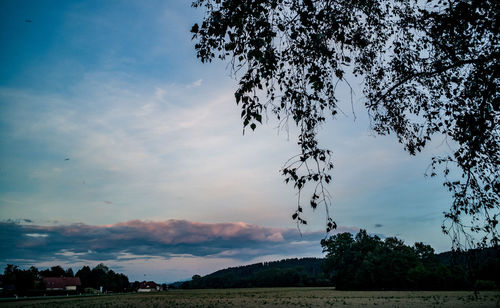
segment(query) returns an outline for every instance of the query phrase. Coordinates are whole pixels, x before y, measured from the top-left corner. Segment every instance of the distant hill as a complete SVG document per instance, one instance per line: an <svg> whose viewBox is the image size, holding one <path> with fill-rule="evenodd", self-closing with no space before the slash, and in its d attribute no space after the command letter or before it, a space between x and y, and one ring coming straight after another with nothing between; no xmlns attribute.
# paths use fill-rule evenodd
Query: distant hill
<svg viewBox="0 0 500 308"><path fill-rule="evenodd" d="M278 261L259 263L243 266L226 268L202 277L196 274L191 281L177 282L169 285L174 288L193 288L197 289L210 288L235 288L258 287L287 287L310 286L331 286L332 284L327 278L323 271L324 258L293 258ZM467 281L485 280L495 282L500 287L500 248L487 248L456 253L449 251L437 254L435 260L448 270L443 271L450 277L454 275L463 279L462 286L456 288L473 288Z"/></svg>
<svg viewBox="0 0 500 308"><path fill-rule="evenodd" d="M320 258L295 258L271 262L257 263L251 265L227 268L202 277L195 275L192 281L183 283L181 288L233 288L256 287L276 287L299 286L320 286L329 285L328 281L324 275L322 267L324 259Z"/></svg>
<svg viewBox="0 0 500 308"><path fill-rule="evenodd" d="M474 249L463 252L454 252L448 251L437 255L438 260L445 265L452 267L461 267L467 270L470 280L480 280L495 281L497 288L500 288L500 247L489 247L491 248L479 249Z"/></svg>
<svg viewBox="0 0 500 308"><path fill-rule="evenodd" d="M500 247L489 247L491 248L477 249L473 249L466 251L461 252L457 252L447 251L436 255L439 261L446 265L457 264L467 267L468 266L476 267L479 265L495 260L500 260Z"/></svg>

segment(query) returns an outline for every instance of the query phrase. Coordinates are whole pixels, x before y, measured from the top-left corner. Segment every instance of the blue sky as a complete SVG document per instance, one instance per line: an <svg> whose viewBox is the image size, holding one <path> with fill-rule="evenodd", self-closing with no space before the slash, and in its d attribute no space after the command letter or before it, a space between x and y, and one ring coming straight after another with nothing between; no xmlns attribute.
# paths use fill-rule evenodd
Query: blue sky
<svg viewBox="0 0 500 308"><path fill-rule="evenodd" d="M235 80L230 78L225 63L201 64L196 58L189 29L204 13L191 8L188 1L0 1L0 59L2 66L0 80L0 266L9 263L44 267L57 264L78 269L81 265L103 262L124 272L133 280L145 277L159 281L173 281L231 266L288 257L321 256L319 241L324 235L324 210L305 211L310 223L300 237L291 218L296 204L295 190L284 184L278 170L287 159L298 152L294 129L278 131L272 119L253 132L242 133L242 126L234 99ZM439 137L417 158L406 154L393 136L377 137L370 131L359 84L353 79L355 122L346 89L340 89L341 107L347 112L324 126L319 140L334 151L333 215L341 230L354 232L360 228L385 236L398 236L409 244L420 241L430 244L439 252L450 248L449 239L440 232L442 214L452 202L439 180L423 177L431 158L449 150Z"/></svg>

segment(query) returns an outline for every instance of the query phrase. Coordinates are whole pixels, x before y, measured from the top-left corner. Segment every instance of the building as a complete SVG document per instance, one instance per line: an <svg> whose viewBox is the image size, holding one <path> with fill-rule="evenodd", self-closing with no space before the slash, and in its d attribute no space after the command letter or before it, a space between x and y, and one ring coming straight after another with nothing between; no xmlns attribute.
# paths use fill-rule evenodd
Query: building
<svg viewBox="0 0 500 308"><path fill-rule="evenodd" d="M150 281L148 282L144 281L140 283L137 292L156 292L160 290L160 286L155 283L156 282Z"/></svg>
<svg viewBox="0 0 500 308"><path fill-rule="evenodd" d="M45 285L47 291L48 290L55 290L76 291L77 287L81 286L81 282L79 277L46 277L42 279Z"/></svg>

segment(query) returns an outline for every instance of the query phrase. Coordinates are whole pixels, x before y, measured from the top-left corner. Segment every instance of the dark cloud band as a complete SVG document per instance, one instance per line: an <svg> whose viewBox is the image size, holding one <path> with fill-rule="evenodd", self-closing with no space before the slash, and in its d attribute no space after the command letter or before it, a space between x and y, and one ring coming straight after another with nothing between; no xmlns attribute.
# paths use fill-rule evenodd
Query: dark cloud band
<svg viewBox="0 0 500 308"><path fill-rule="evenodd" d="M84 224L77 224L50 226L43 226L31 224L22 224L10 221L0 223L0 260L5 263L13 259L30 259L39 261L62 260L70 261L93 260L115 260L127 255L136 255L168 258L179 255L188 255L205 257L214 256L229 257L242 260L247 260L263 255L277 254L286 255L297 253L297 249L304 251L310 249L317 253L320 239L326 235L322 232L315 232L299 234L295 229L270 228L242 223L219 223L213 224L194 222L183 220L151 221L132 220L127 222L101 226L95 226ZM337 231L357 232L357 228L341 228Z"/></svg>

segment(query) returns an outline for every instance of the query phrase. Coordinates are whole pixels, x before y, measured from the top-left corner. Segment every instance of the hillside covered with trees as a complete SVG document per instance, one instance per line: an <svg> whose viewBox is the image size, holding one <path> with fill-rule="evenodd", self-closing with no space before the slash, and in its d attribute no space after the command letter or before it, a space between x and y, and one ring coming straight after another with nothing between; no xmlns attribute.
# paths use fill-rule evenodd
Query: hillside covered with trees
<svg viewBox="0 0 500 308"><path fill-rule="evenodd" d="M258 263L250 265L229 268L217 271L211 274L202 277L198 275L194 275L192 280L182 284L180 288L234 288L257 287L278 287L301 286L321 286L330 285L323 272L323 267L324 260L320 258L304 258L298 259L294 258L271 262Z"/></svg>
<svg viewBox="0 0 500 308"><path fill-rule="evenodd" d="M321 242L326 258L313 258L291 259L223 269L202 277L198 275L193 276L192 280L172 285L184 288L230 288L265 287L333 286L343 290L449 290L498 289L500 285L500 248L488 248L465 251L447 252L436 254L431 246L420 243L409 246L399 239L390 237L383 240L376 235L371 236L364 229L354 236L349 233L336 234Z"/></svg>

